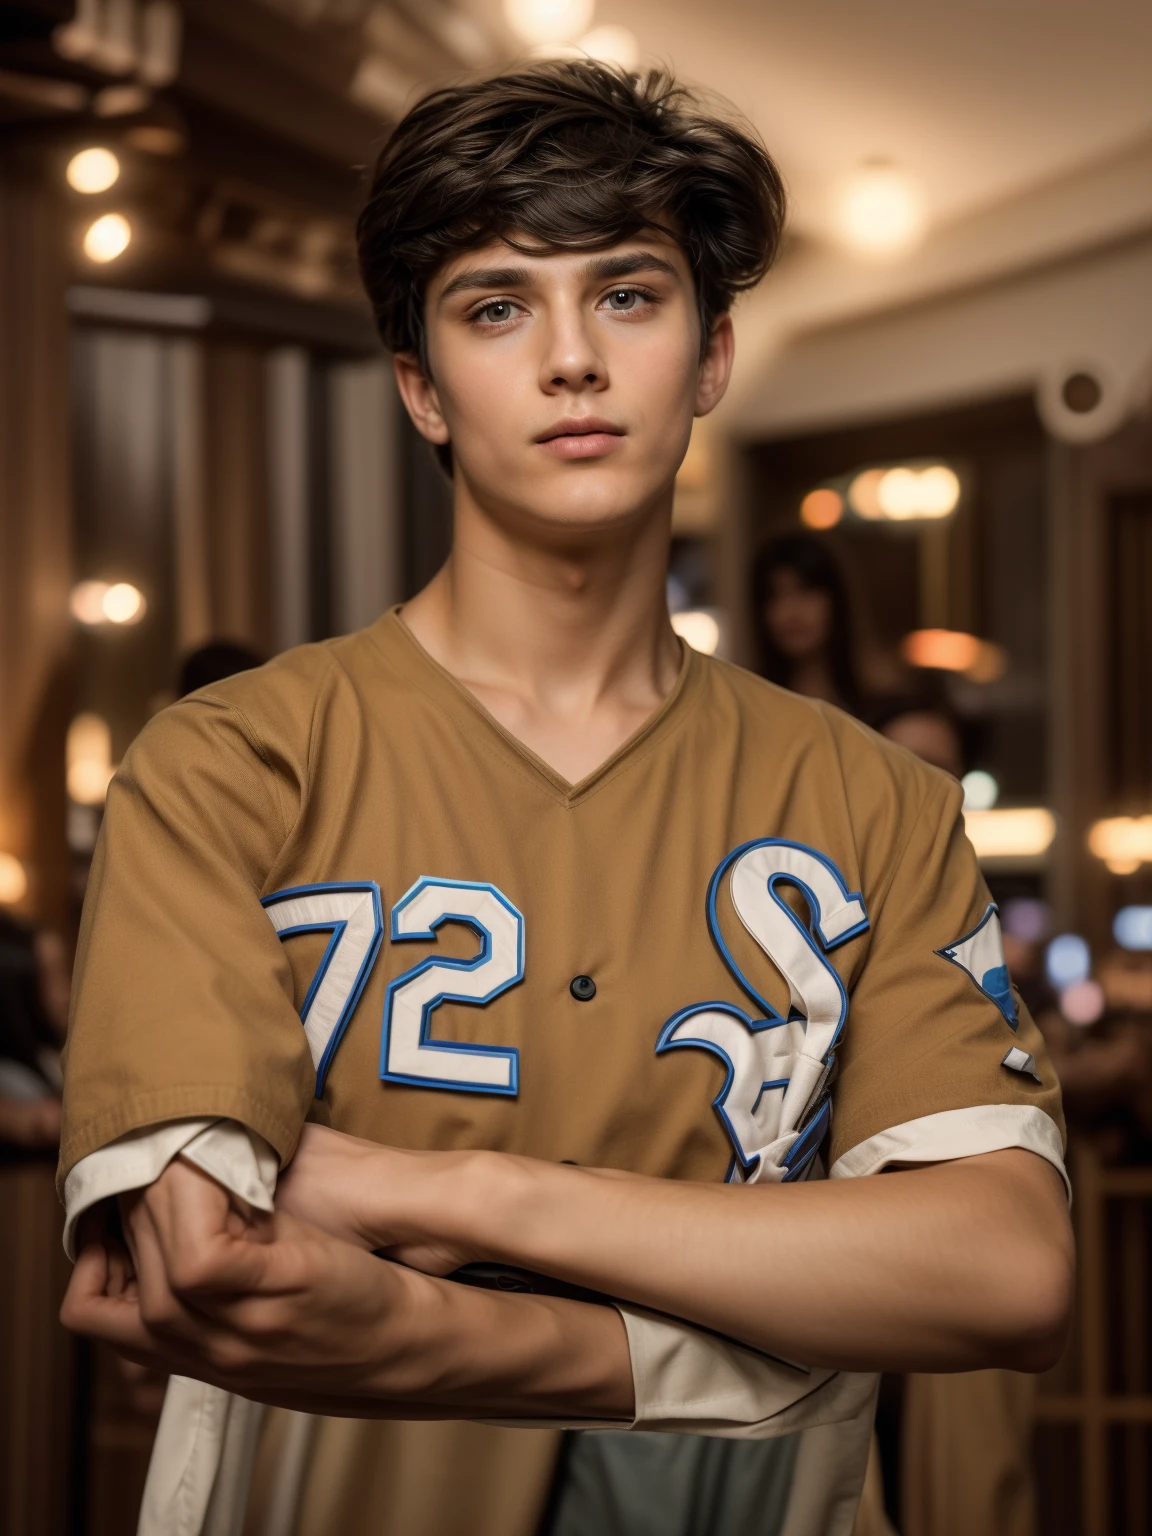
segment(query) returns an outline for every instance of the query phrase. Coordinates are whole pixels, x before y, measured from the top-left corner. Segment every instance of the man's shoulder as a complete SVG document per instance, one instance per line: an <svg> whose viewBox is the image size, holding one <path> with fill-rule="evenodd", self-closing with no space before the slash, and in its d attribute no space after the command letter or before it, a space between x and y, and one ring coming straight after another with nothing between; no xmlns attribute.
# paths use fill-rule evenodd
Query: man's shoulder
<svg viewBox="0 0 1152 1536"><path fill-rule="evenodd" d="M905 748L885 738L846 711L824 701L801 696L723 659L707 658L709 689L719 711L727 715L730 729L746 743L746 757L762 764L764 773L777 774L790 764L790 772L817 786L829 804L843 804L856 830L872 827L882 839L900 840L920 815L928 811L934 821L955 817L963 795L954 777L926 763Z"/></svg>
<svg viewBox="0 0 1152 1536"><path fill-rule="evenodd" d="M381 665L382 653L374 637L375 625L352 634L297 646L278 655L265 664L212 683L174 702L155 715L131 746L129 759L192 763L204 753L214 758L233 749L271 766L289 765L304 774L318 729L340 734L342 723L352 730L370 695L374 706L388 711L390 691L403 683L394 669Z"/></svg>

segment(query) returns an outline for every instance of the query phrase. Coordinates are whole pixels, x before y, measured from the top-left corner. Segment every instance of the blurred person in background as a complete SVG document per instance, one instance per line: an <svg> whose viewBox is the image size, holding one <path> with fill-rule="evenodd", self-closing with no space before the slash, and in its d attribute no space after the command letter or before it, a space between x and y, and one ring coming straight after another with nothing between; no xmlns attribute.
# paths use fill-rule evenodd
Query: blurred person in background
<svg viewBox="0 0 1152 1536"><path fill-rule="evenodd" d="M55 1148L59 1138L61 1076L59 1055L67 1024L70 978L67 949L60 935L48 929L33 929L0 911L0 1143L31 1150Z"/></svg>
<svg viewBox="0 0 1152 1536"><path fill-rule="evenodd" d="M180 662L175 695L180 698L237 674L263 665L265 658L247 645L224 639L214 639L186 654Z"/></svg>
<svg viewBox="0 0 1152 1536"><path fill-rule="evenodd" d="M843 569L830 546L814 534L798 531L782 535L765 546L755 562L753 578L753 607L760 675L801 695L830 702L852 713L860 713L862 693L856 655L852 607Z"/></svg>
<svg viewBox="0 0 1152 1536"><path fill-rule="evenodd" d="M870 702L865 715L869 724L883 736L912 752L922 760L958 779L962 778L967 766L967 752L964 727L944 697L941 689L923 684L914 691L882 696Z"/></svg>

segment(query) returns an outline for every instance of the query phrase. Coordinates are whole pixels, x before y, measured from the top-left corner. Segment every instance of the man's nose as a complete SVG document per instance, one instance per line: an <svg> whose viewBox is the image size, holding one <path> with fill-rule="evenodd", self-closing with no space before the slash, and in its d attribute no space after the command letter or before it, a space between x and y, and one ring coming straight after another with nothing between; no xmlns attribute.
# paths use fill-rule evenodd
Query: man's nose
<svg viewBox="0 0 1152 1536"><path fill-rule="evenodd" d="M553 315L550 323L546 348L542 360L541 385L544 391L601 389L607 386L607 368L597 346L590 317L578 310Z"/></svg>

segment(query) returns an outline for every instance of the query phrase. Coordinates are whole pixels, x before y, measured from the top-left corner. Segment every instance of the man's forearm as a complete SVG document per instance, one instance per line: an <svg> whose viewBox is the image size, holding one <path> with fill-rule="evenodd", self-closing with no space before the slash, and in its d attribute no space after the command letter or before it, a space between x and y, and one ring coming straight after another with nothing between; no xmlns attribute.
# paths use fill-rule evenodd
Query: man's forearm
<svg viewBox="0 0 1152 1536"><path fill-rule="evenodd" d="M633 1414L633 1386L627 1336L616 1309L549 1297L502 1294L398 1269L393 1276L410 1295L408 1304L396 1310L383 1331L380 1366L367 1383L372 1400L364 1409L371 1416L438 1417L446 1416L579 1419L629 1421Z"/></svg>
<svg viewBox="0 0 1152 1536"><path fill-rule="evenodd" d="M1072 1247L1060 1180L1048 1164L1028 1152L1011 1151L865 1180L743 1187L684 1184L480 1154L455 1171L453 1193L445 1180L445 1233L470 1253L546 1272L732 1335L767 1351L810 1364L849 1369L965 1370L997 1363L1020 1369L1044 1369L1061 1345L1071 1290Z"/></svg>

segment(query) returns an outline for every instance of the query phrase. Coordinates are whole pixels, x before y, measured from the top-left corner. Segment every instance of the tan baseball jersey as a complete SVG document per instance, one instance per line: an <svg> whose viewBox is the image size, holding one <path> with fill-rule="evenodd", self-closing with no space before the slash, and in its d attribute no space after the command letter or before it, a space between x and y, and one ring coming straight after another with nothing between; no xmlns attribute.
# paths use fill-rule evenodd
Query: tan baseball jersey
<svg viewBox="0 0 1152 1536"><path fill-rule="evenodd" d="M79 1160L133 1129L187 1116L224 1116L252 1127L287 1161L306 1117L379 1141L417 1148L482 1147L674 1178L747 1181L843 1174L1014 1144L1061 1144L1059 1093L1038 1034L1008 983L995 909L963 832L958 785L842 714L686 649L675 689L646 725L585 780L571 786L508 733L418 645L395 610L358 635L300 649L167 708L140 735L111 786L82 929L67 1070L61 1180Z"/></svg>

